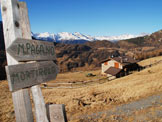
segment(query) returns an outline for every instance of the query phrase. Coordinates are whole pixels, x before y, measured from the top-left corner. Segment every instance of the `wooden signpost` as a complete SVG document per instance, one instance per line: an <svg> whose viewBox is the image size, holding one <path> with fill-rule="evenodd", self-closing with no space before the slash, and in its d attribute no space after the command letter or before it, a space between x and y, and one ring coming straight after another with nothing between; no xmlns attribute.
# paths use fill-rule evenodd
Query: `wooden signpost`
<svg viewBox="0 0 162 122"><path fill-rule="evenodd" d="M27 7L25 2L18 2L18 0L1 0L1 9L3 24L3 29L5 42L5 46L7 51L6 53L8 66L6 68L7 75L10 91L12 91L12 95L15 113L16 119L17 122L34 122L34 120L31 103L30 96L28 87L31 89L33 101L34 102L35 110L34 110L37 122L54 122L48 119L47 114L47 110L45 104L39 84L55 79L58 72L57 65L52 61L56 59L53 43L34 40L31 39L31 33L28 15ZM54 111L53 107L49 107L49 111ZM51 114L48 116L56 115L52 112L48 112ZM60 122L65 122L65 119L60 119ZM61 109L64 107L60 107ZM32 61L34 62L27 62Z"/></svg>
<svg viewBox="0 0 162 122"><path fill-rule="evenodd" d="M20 89L29 87L43 83L51 80L55 79L58 72L58 69L56 65L53 61L42 61L44 62L29 63L16 65L8 66L6 68L7 77L9 84L10 91L15 91Z"/></svg>
<svg viewBox="0 0 162 122"><path fill-rule="evenodd" d="M56 60L54 45L54 43L50 42L41 41L28 39L18 38L15 40L14 40L12 44L7 48L7 52L14 58L16 59L14 60L21 61L41 61L46 60L44 61L51 60Z"/></svg>

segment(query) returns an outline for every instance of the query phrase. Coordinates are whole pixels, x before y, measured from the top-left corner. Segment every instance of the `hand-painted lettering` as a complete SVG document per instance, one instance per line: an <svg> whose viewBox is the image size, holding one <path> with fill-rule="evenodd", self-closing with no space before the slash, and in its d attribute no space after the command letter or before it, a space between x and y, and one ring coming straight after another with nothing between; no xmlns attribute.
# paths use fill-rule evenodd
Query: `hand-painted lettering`
<svg viewBox="0 0 162 122"><path fill-rule="evenodd" d="M11 74L11 79L13 83L16 81L22 82L20 81L28 80L36 78L40 76L46 76L51 75L55 73L56 73L55 67L54 66L52 67L45 67L34 70L23 71Z"/></svg>
<svg viewBox="0 0 162 122"><path fill-rule="evenodd" d="M19 55L21 53L25 54L24 53L24 44L18 44L18 49L17 54Z"/></svg>
<svg viewBox="0 0 162 122"><path fill-rule="evenodd" d="M45 56L49 55L50 56L54 56L55 54L54 47L49 45L50 46L46 45L36 45L28 43L24 44L26 45L22 44L18 44L17 48L18 46L17 53L19 55L23 55L21 54L26 55L41 55Z"/></svg>
<svg viewBox="0 0 162 122"><path fill-rule="evenodd" d="M31 49L30 43L26 43L26 51L28 55L29 53L30 48Z"/></svg>

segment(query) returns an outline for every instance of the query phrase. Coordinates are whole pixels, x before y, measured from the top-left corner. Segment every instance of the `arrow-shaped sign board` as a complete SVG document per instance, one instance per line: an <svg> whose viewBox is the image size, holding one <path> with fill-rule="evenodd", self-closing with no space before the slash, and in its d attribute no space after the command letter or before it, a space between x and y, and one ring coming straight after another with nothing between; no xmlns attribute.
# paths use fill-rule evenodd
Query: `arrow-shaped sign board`
<svg viewBox="0 0 162 122"><path fill-rule="evenodd" d="M43 83L48 81L53 80L55 79L58 73L58 68L56 64L52 61L44 61L42 62L30 63L22 64L7 66L6 67L6 71L9 84L10 91L13 91L28 87L29 87Z"/></svg>
<svg viewBox="0 0 162 122"><path fill-rule="evenodd" d="M25 39L21 38L18 38L7 48L7 52L14 58L18 61L40 61L55 60L56 58L54 46L54 43L52 42L41 41L35 40Z"/></svg>

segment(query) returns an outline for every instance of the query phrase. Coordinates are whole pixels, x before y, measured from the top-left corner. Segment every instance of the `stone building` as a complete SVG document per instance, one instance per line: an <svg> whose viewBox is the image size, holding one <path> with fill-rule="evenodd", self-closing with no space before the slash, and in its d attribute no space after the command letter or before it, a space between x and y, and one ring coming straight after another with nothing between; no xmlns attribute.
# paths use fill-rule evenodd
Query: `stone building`
<svg viewBox="0 0 162 122"><path fill-rule="evenodd" d="M128 56L122 56L120 57L113 57L108 59L101 62L102 68L101 74L103 75L107 75L109 79L113 79L116 78L129 74L130 71L138 70L141 67L137 64L137 60L134 59Z"/></svg>

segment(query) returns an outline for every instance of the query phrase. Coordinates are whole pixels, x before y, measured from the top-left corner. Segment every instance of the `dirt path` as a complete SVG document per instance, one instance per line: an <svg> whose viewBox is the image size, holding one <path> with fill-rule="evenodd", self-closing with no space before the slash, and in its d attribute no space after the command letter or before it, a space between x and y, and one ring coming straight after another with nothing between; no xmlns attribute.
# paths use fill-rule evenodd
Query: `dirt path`
<svg viewBox="0 0 162 122"><path fill-rule="evenodd" d="M162 121L162 94L157 94L159 95L154 95L137 101L122 105L115 107L110 110L102 111L90 114L91 115L84 115L80 116L77 118L71 118L71 121L79 119L78 120L81 122L86 122L93 121L91 122L106 121L104 122L111 121L136 121L134 122L138 121L147 122L148 120L159 121L159 122Z"/></svg>

